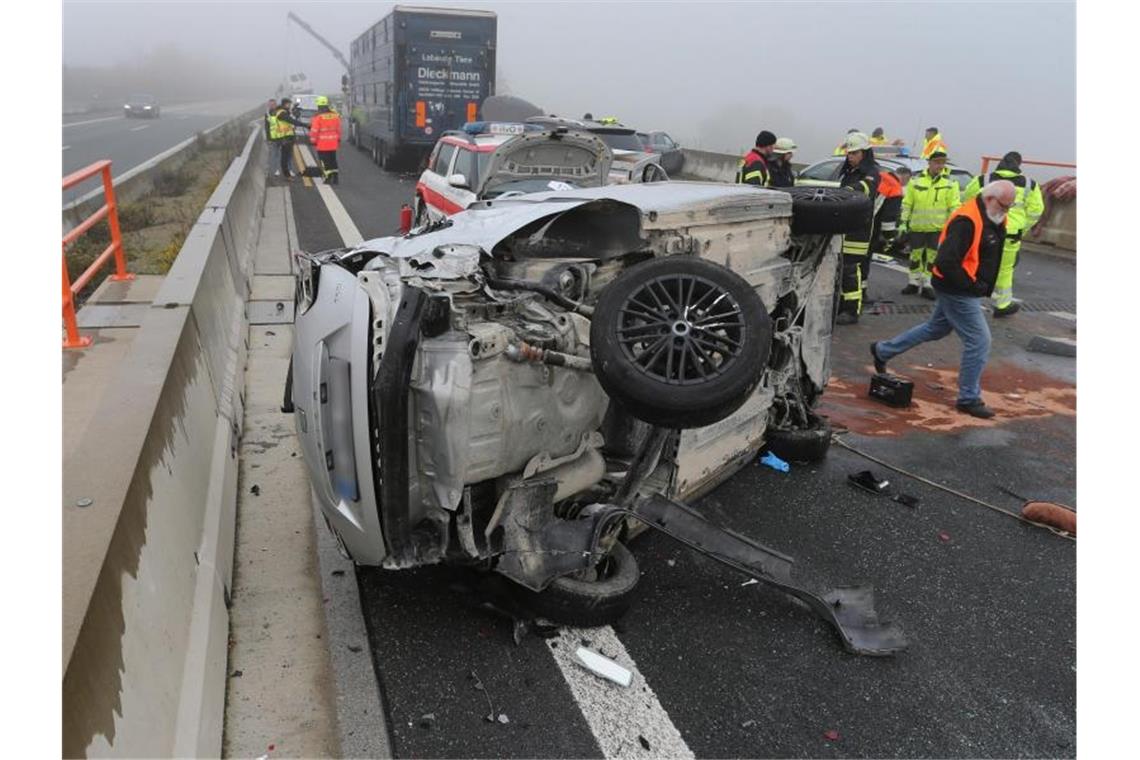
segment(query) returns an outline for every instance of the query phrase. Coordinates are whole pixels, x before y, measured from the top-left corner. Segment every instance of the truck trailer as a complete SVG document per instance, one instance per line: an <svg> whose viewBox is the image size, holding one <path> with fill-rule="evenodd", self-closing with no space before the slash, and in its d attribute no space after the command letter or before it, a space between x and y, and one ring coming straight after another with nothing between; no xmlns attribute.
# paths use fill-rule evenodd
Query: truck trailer
<svg viewBox="0 0 1140 760"><path fill-rule="evenodd" d="M479 118L479 107L485 98L494 94L497 18L494 12L460 9L396 6L393 11L352 41L350 56L350 141L370 153L374 161L388 170L419 168L440 135Z"/></svg>

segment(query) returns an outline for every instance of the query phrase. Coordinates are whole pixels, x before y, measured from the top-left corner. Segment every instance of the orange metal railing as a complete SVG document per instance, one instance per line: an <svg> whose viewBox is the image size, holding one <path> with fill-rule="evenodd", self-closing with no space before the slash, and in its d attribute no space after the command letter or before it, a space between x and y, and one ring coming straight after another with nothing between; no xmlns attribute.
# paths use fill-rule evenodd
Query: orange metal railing
<svg viewBox="0 0 1140 760"><path fill-rule="evenodd" d="M1021 165L1029 165L1044 166L1062 168L1077 168L1075 163L1050 162L1035 160L1023 160ZM990 156L983 155L980 173L981 177L985 175L990 162L1000 162L1001 156Z"/></svg>
<svg viewBox="0 0 1140 760"><path fill-rule="evenodd" d="M79 335L75 313L74 298L91 280L113 255L117 271L109 277L116 281L133 280L134 274L127 272L111 172L111 160L102 160L94 163L63 178L63 191L68 189L98 174L102 176L105 203L94 213L62 237L62 279L63 317L66 333L63 344L63 348L80 348L90 345L91 337ZM110 244L73 284L70 280L66 256L68 246L104 218L108 220L111 236Z"/></svg>

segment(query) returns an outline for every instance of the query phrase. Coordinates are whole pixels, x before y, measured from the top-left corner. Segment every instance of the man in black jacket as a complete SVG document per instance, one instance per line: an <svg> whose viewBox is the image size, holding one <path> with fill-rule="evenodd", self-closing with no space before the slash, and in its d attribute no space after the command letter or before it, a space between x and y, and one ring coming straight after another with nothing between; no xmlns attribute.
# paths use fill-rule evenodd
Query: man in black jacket
<svg viewBox="0 0 1140 760"><path fill-rule="evenodd" d="M923 342L938 340L955 331L964 343L959 373L959 388L956 409L979 418L993 418L994 412L986 406L981 396L980 378L988 357L991 339L981 302L992 294L1000 266L1005 236L1006 217L1016 198L1016 187L1006 179L987 184L978 197L962 204L951 216L942 231L935 261L931 270L936 302L934 311L927 321L889 340L871 343L871 351L876 372L885 372L888 360Z"/></svg>

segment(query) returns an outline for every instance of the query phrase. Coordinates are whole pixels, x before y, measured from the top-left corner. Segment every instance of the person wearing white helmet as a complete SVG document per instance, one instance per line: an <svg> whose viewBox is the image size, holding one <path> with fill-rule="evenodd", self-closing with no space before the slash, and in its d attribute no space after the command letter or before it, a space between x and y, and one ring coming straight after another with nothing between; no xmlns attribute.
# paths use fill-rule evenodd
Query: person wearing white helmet
<svg viewBox="0 0 1140 760"><path fill-rule="evenodd" d="M776 140L772 153L773 157L769 167L770 174L769 181L769 187L792 187L795 182L795 174L791 164L792 155L797 146L791 138L783 137Z"/></svg>
<svg viewBox="0 0 1140 760"><path fill-rule="evenodd" d="M855 132L848 135L844 143L846 159L839 177L841 187L851 188L867 197L871 203L858 231L844 235L841 251L842 263L841 300L836 324L856 324L861 313L866 280L870 270L870 245L873 223L873 210L880 181L879 168L874 159L870 141L865 133Z"/></svg>

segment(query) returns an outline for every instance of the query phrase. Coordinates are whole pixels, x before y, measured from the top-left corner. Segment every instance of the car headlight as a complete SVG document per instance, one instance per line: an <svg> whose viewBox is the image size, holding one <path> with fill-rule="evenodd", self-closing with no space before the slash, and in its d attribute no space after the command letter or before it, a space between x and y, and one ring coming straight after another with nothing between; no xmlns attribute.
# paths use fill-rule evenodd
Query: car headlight
<svg viewBox="0 0 1140 760"><path fill-rule="evenodd" d="M128 110L129 110L133 107L132 106L128 104L123 107Z"/></svg>
<svg viewBox="0 0 1140 760"><path fill-rule="evenodd" d="M144 106L144 110L150 110L153 108L150 106Z"/></svg>
<svg viewBox="0 0 1140 760"><path fill-rule="evenodd" d="M295 317L306 312L312 305L316 298L319 280L320 263L308 254L298 250L293 254L298 270L295 289Z"/></svg>

